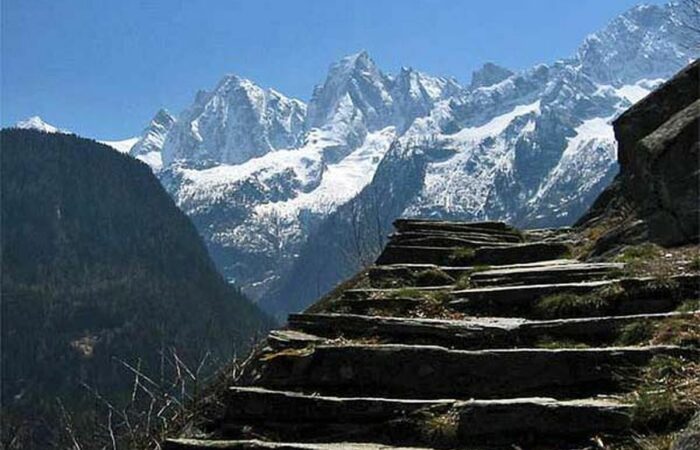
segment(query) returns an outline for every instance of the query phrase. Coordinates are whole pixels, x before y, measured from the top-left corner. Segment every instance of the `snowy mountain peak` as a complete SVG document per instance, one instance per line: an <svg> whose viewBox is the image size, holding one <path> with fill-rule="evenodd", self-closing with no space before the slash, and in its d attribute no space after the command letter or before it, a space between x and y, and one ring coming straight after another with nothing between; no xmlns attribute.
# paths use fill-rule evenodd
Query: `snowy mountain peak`
<svg viewBox="0 0 700 450"><path fill-rule="evenodd" d="M15 126L16 128L25 129L32 129L49 133L65 133L67 132L45 122L41 117L37 116L32 116L25 120L17 122Z"/></svg>
<svg viewBox="0 0 700 450"><path fill-rule="evenodd" d="M362 52L345 57L331 65L325 82L314 90L308 109L307 124L309 128L318 127L329 124L331 128L347 127L347 118L354 119L360 113L363 124L370 129L380 129L387 125L386 118L390 112L392 100L388 92L388 84L390 80L379 70L374 62L364 50Z"/></svg>
<svg viewBox="0 0 700 450"><path fill-rule="evenodd" d="M236 75L226 75L211 92L200 91L191 107L182 113L165 140L163 147L163 163L169 164L177 160L192 163L213 163L238 164L276 149L291 148L298 145L303 134L306 105L301 101L289 98L274 90L265 90L249 80Z"/></svg>
<svg viewBox="0 0 700 450"><path fill-rule="evenodd" d="M166 137L177 120L165 109L160 109L154 116L147 127L143 130L140 137L128 151L131 155L147 163L153 170L158 171L162 166L162 158L161 153Z"/></svg>
<svg viewBox="0 0 700 450"><path fill-rule="evenodd" d="M514 74L511 70L497 65L488 61L479 69L473 72L470 87L472 89L491 86L501 82Z"/></svg>
<svg viewBox="0 0 700 450"><path fill-rule="evenodd" d="M156 114L151 121L150 125L161 125L167 127L171 126L175 122L175 118L170 113L167 109L161 108Z"/></svg>
<svg viewBox="0 0 700 450"><path fill-rule="evenodd" d="M346 71L358 70L375 69L376 67L375 63L371 58L366 50L363 50L354 54L348 55L342 58L337 65L338 69L342 68Z"/></svg>
<svg viewBox="0 0 700 450"><path fill-rule="evenodd" d="M691 32L678 17L685 15L684 6L677 3L671 3L665 6L649 5L640 5L629 10L613 20L601 31L591 34L585 39L576 56L583 72L595 82L618 86L633 83L643 78L667 78L678 68L688 63L688 45L692 40Z"/></svg>

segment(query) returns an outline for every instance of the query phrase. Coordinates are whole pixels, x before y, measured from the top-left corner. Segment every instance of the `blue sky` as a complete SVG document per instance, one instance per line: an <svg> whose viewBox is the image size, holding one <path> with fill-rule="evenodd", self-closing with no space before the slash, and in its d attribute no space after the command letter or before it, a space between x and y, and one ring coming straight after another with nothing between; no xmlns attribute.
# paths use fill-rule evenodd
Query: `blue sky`
<svg viewBox="0 0 700 450"><path fill-rule="evenodd" d="M382 69L392 73L405 64L434 75L453 76L466 84L473 70L488 60L517 70L571 55L584 37L641 0L153 0L1 0L1 116L3 127L34 114L51 123L86 136L108 139L124 138L137 134L161 106L177 113L191 102L197 90L211 88L226 73L236 73L289 95L308 100L314 85L322 81L331 62L365 48ZM648 0L643 3L665 3L661 0Z"/></svg>

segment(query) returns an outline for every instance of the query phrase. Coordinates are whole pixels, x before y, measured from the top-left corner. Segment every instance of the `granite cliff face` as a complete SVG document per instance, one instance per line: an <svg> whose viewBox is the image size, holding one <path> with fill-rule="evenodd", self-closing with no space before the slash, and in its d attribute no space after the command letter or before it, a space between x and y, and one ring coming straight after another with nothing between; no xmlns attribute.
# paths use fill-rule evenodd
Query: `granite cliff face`
<svg viewBox="0 0 700 450"><path fill-rule="evenodd" d="M615 134L619 144L618 149L620 172L613 183L598 199L588 214L581 219L580 223L585 226L593 226L598 222L607 220L621 222L615 225L601 241L602 249L616 242L627 243L649 240L666 246L700 242L700 86L700 62L696 60L658 89L621 115L614 123Z"/></svg>

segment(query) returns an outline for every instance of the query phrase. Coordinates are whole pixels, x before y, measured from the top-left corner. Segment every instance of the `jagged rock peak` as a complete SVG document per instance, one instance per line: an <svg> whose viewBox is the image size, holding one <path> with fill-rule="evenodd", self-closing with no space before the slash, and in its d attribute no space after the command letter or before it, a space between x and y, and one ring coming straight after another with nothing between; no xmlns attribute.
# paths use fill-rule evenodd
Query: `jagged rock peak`
<svg viewBox="0 0 700 450"><path fill-rule="evenodd" d="M175 122L175 118L167 109L161 108L152 119L151 124L158 124L166 126L171 125Z"/></svg>
<svg viewBox="0 0 700 450"><path fill-rule="evenodd" d="M146 155L153 152L159 152L162 150L166 137L176 120L167 110L161 108L154 116L147 127L143 131L139 140L134 145L129 152L131 155L136 156Z"/></svg>
<svg viewBox="0 0 700 450"><path fill-rule="evenodd" d="M479 69L473 72L470 87L472 89L491 86L500 82L508 78L514 74L511 70L497 65L491 62L487 62Z"/></svg>
<svg viewBox="0 0 700 450"><path fill-rule="evenodd" d="M362 114L363 119L370 128L378 128L386 125L386 118L390 116L392 100L388 91L390 79L379 70L365 50L356 54L350 55L331 65L326 79L323 84L315 88L309 105L307 120L308 127L318 127L335 122L341 118L349 117L348 110L359 110Z"/></svg>
<svg viewBox="0 0 700 450"><path fill-rule="evenodd" d="M211 92L199 91L192 106L183 112L166 138L163 148L163 162L168 164L176 160L183 160L189 162L206 162L230 164L238 164L276 149L289 148L298 145L304 130L304 121L306 113L306 105L299 100L289 98L274 90L262 88L246 78L231 74L224 77Z"/></svg>
<svg viewBox="0 0 700 450"><path fill-rule="evenodd" d="M677 67L681 67L689 62L687 57L688 51L687 45L692 39L691 32L682 19L687 13L683 4L677 2L664 5L642 5L632 8L610 22L603 30L589 35L579 49L577 56L583 72L597 83L619 85L628 84L643 78L669 78Z"/></svg>

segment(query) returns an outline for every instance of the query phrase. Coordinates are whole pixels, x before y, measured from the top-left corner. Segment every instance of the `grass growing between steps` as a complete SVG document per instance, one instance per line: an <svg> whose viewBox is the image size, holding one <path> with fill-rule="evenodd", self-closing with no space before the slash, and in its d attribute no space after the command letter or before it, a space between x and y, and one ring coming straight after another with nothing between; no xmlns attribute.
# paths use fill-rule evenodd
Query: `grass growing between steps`
<svg viewBox="0 0 700 450"><path fill-rule="evenodd" d="M369 270L377 270L381 275L375 276L371 283L373 287L385 289L389 289L416 286L414 287L443 286L455 284L455 279L442 270L436 267L433 267L414 272L409 270L397 271L393 271L387 270L383 272L377 268ZM370 272L370 278L372 277Z"/></svg>
<svg viewBox="0 0 700 450"><path fill-rule="evenodd" d="M700 311L700 300L696 299L691 299L683 301L677 308L676 311L681 312L687 312Z"/></svg>
<svg viewBox="0 0 700 450"><path fill-rule="evenodd" d="M685 426L692 416L700 407L700 362L681 357L658 356L653 358L640 376L634 391L627 395L633 404L633 421L636 428L643 432L669 432L677 430Z"/></svg>
<svg viewBox="0 0 700 450"><path fill-rule="evenodd" d="M695 256L688 264L688 269L691 271L700 271L700 256Z"/></svg>
<svg viewBox="0 0 700 450"><path fill-rule="evenodd" d="M443 271L437 268L429 268L421 271L415 274L413 282L417 286L433 286L452 285L456 280Z"/></svg>
<svg viewBox="0 0 700 450"><path fill-rule="evenodd" d="M608 450L671 450L673 444L676 439L676 433L666 433L668 434L652 435L639 435L632 438L627 443L611 446L613 447L604 447Z"/></svg>
<svg viewBox="0 0 700 450"><path fill-rule="evenodd" d="M610 275L625 276L639 276L668 277L683 272L700 272L700 257L698 253L700 249L697 245L689 245L672 248L664 248L651 243L645 243L640 245L624 247L612 260L625 263L625 268Z"/></svg>
<svg viewBox="0 0 700 450"><path fill-rule="evenodd" d="M644 299L665 298L681 303L682 294L679 283L675 280L665 276L646 281L642 284L634 280L626 280L603 287L586 294L561 293L543 297L533 305L532 311L535 318L546 319L571 318L593 316L601 316L613 313L621 304L636 301L644 301Z"/></svg>
<svg viewBox="0 0 700 450"><path fill-rule="evenodd" d="M472 275L476 273L483 272L487 271L492 269L492 266L480 264L473 266L465 273L461 275L458 279L455 284L455 290L462 290L469 289L475 287L475 285L472 280Z"/></svg>
<svg viewBox="0 0 700 450"><path fill-rule="evenodd" d="M430 411L421 411L417 413L415 418L418 422L423 441L436 445L441 446L454 444L457 440L457 436L459 421L458 415L453 410L441 411L428 410Z"/></svg>
<svg viewBox="0 0 700 450"><path fill-rule="evenodd" d="M671 318L659 321L653 321L643 320L631 323L623 327L616 342L617 345L676 345L686 347L691 347L700 348L700 314L688 317Z"/></svg>
<svg viewBox="0 0 700 450"><path fill-rule="evenodd" d="M580 349L589 348L591 347L587 344L580 342L569 340L556 339L550 336L543 336L539 338L535 344L535 347L539 348L548 349Z"/></svg>
<svg viewBox="0 0 700 450"><path fill-rule="evenodd" d="M618 287L612 286L605 289L598 290L590 294L582 295L567 293L561 293L548 296L542 298L536 302L533 308L534 315L538 318L547 319L568 318L594 316L603 315L612 308L615 297L621 295L624 291Z"/></svg>

